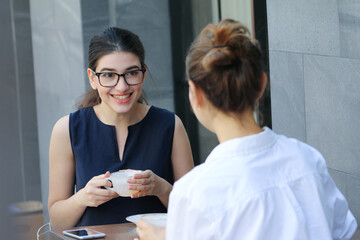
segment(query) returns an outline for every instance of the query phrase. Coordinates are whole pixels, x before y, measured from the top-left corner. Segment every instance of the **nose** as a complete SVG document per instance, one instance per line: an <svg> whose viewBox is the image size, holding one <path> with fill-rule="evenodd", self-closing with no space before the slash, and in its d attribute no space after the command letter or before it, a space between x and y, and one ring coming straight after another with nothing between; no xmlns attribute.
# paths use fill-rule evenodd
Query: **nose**
<svg viewBox="0 0 360 240"><path fill-rule="evenodd" d="M117 90L122 91L126 90L130 87L129 86L126 82L124 76L120 76L119 80L116 86L115 87Z"/></svg>

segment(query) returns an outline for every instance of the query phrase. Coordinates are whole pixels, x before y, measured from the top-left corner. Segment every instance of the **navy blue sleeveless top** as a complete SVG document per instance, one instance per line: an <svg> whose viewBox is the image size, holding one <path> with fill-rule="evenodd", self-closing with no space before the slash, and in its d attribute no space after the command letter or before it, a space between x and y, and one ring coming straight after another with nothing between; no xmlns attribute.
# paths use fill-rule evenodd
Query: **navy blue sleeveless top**
<svg viewBox="0 0 360 240"><path fill-rule="evenodd" d="M79 110L70 114L69 125L71 143L75 161L76 189L78 191L83 188L92 177L105 173L107 171L113 172L123 169L130 169L145 170L149 169L172 184L174 181L171 157L174 130L175 126L175 114L166 110L151 106L146 116L139 122L128 127L128 134L125 145L122 160L119 159L119 154L115 128L114 126L104 124L97 117L92 107ZM127 197L121 197L115 198L97 207L87 207L83 215L76 226L81 226L111 224L122 223L127 222L125 218L133 214L166 212L167 210L156 196L147 196L134 199Z"/></svg>

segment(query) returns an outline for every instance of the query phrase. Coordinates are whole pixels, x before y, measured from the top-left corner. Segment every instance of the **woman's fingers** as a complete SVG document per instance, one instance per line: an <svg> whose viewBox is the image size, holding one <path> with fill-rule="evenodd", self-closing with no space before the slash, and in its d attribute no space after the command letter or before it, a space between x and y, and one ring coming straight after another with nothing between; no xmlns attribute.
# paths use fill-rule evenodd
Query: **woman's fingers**
<svg viewBox="0 0 360 240"><path fill-rule="evenodd" d="M155 174L150 170L146 170L140 173L135 174L133 178L127 179L129 180L131 180L127 182L129 183L136 184L148 184L150 183L152 178L153 178Z"/></svg>
<svg viewBox="0 0 360 240"><path fill-rule="evenodd" d="M168 183L160 177L158 176L150 170L146 170L146 171L136 174L133 179L128 179L127 181L130 185L127 187L131 190L135 190L139 191L131 196L132 198L136 198L145 196L149 195L153 195L157 196L163 194L165 187L164 188L164 183Z"/></svg>
<svg viewBox="0 0 360 240"><path fill-rule="evenodd" d="M150 184L156 175L150 170L146 170L140 173L135 174L133 178L130 178L126 181L130 184L136 184L140 185L141 184L143 185Z"/></svg>
<svg viewBox="0 0 360 240"><path fill-rule="evenodd" d="M103 174L92 178L88 183L87 185L90 185L96 187L102 187L102 186L106 187L110 187L112 186L111 182L107 179L105 178L106 174ZM101 177L102 176L104 177Z"/></svg>
<svg viewBox="0 0 360 240"><path fill-rule="evenodd" d="M142 173L137 173L134 175L134 179L147 178L152 177L150 176L154 173L150 170L146 170L144 171L140 172Z"/></svg>
<svg viewBox="0 0 360 240"><path fill-rule="evenodd" d="M101 174L97 176L94 176L92 179L92 180L97 179L101 179L106 178L110 176L110 172L108 170L105 174Z"/></svg>
<svg viewBox="0 0 360 240"><path fill-rule="evenodd" d="M107 173L103 174L93 177L87 184L85 188L86 193L95 195L109 197L114 197L118 195L114 192L114 191L103 188L104 187L112 187L112 183L107 179L106 179L110 174L109 172L105 172Z"/></svg>
<svg viewBox="0 0 360 240"><path fill-rule="evenodd" d="M139 179L129 179L128 178L127 183L132 184L142 185L146 185L151 183L151 179L149 178L143 178Z"/></svg>
<svg viewBox="0 0 360 240"><path fill-rule="evenodd" d="M117 193L111 190L104 188L105 187L110 187L112 186L111 182L107 179L106 178L110 176L110 172L107 171L105 174L102 174L94 177L90 180L89 181L84 188L79 191L82 191L83 201L86 205L87 206L96 207L114 198L119 196Z"/></svg>
<svg viewBox="0 0 360 240"><path fill-rule="evenodd" d="M108 171L106 172L104 177L110 177L110 172Z"/></svg>
<svg viewBox="0 0 360 240"><path fill-rule="evenodd" d="M86 189L86 193L89 194L100 196L111 197L113 197L117 195L116 192L115 192L111 190L99 188L97 188L90 187Z"/></svg>
<svg viewBox="0 0 360 240"><path fill-rule="evenodd" d="M144 191L148 191L152 188L148 185L131 185L128 187L130 191L131 190Z"/></svg>
<svg viewBox="0 0 360 240"><path fill-rule="evenodd" d="M119 196L117 193L111 190L98 188L91 187L87 187L85 190L87 206L97 207L98 206L114 198Z"/></svg>
<svg viewBox="0 0 360 240"><path fill-rule="evenodd" d="M140 218L140 219L137 220L136 224L137 226L136 231L138 235L141 240L151 240L155 239L159 240L159 239L163 240L165 239L166 229L165 227L160 227L149 223L145 221Z"/></svg>
<svg viewBox="0 0 360 240"><path fill-rule="evenodd" d="M149 232L149 227L148 223L142 220L142 218L141 218L137 220L136 223L137 226L136 231L140 238L140 239L144 239L146 237L147 233L148 230Z"/></svg>
<svg viewBox="0 0 360 240"><path fill-rule="evenodd" d="M141 192L138 192L131 195L131 198L137 198L147 196L149 195L149 193L145 191Z"/></svg>
<svg viewBox="0 0 360 240"><path fill-rule="evenodd" d="M137 227L141 229L146 228L149 226L149 223L148 223L141 218L139 218L136 222Z"/></svg>

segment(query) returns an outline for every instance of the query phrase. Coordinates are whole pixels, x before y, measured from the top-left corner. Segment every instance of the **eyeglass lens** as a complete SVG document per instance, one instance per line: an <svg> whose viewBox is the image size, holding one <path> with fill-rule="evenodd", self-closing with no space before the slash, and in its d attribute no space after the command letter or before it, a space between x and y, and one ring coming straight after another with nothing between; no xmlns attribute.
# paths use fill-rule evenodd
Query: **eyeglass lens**
<svg viewBox="0 0 360 240"><path fill-rule="evenodd" d="M106 72L98 74L100 82L102 86L110 87L111 86L115 86L117 83L120 76L123 76L125 80L128 85L134 85L139 84L143 81L143 77L144 75L142 70L131 70L133 71L129 71L123 74L118 74L111 72Z"/></svg>

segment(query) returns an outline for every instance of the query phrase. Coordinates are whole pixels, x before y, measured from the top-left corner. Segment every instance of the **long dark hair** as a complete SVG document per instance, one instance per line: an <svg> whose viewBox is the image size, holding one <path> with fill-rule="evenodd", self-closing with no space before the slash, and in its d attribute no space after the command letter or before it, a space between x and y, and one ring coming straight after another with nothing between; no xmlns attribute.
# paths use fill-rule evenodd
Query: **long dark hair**
<svg viewBox="0 0 360 240"><path fill-rule="evenodd" d="M109 27L103 32L99 35L95 35L91 40L89 45L88 64L88 68L89 68L95 71L99 59L103 56L109 54L113 52L130 52L138 56L140 62L142 67L145 67L145 51L142 43L137 35L127 30L115 27ZM91 107L101 103L101 99L99 95L97 90L90 89L85 95L81 102L79 103L78 108L82 108ZM142 94L137 102L143 103L143 102L147 103L143 93Z"/></svg>

